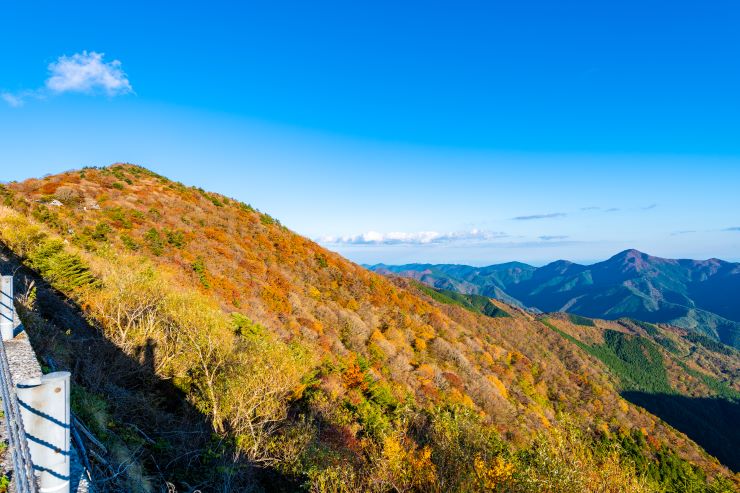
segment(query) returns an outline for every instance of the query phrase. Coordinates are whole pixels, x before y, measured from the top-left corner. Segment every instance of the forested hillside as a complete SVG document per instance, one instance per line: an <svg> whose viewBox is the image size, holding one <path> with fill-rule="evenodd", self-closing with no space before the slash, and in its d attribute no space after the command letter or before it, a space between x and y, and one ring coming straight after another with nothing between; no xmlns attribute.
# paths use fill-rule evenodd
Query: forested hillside
<svg viewBox="0 0 740 493"><path fill-rule="evenodd" d="M723 462L736 470L740 470L740 455L736 446L740 441L740 436L736 424L740 419L740 351L703 336L699 336L680 328L656 325L624 318L615 323L575 316L555 314L542 318L542 322L603 362L615 376L624 398L645 408L687 434Z"/></svg>
<svg viewBox="0 0 740 493"><path fill-rule="evenodd" d="M740 456L735 445L740 443L740 436L735 425L740 419L740 351L709 338L684 329L667 325L657 325L631 319L620 319L615 322L593 319L573 314L554 313L537 316L539 322L553 330L605 364L615 380L622 396L628 400L649 410L692 438L735 470L740 469ZM433 289L419 283L417 287L440 302L461 306L472 311L494 317L509 315L483 296Z"/></svg>
<svg viewBox="0 0 740 493"><path fill-rule="evenodd" d="M285 228L275 219L239 201L179 184L133 164L87 169L1 186L0 239L34 282L20 299L19 310L40 354L73 371L76 387L72 406L108 447L104 460L122 472L106 484L114 491L161 491L167 482L178 491L515 491L520 492L735 491L739 478L683 433L619 395L627 390L644 391L598 352L621 345L587 339L572 320L538 319L517 307L483 297L461 297L456 293L441 293L403 279L389 279L360 267ZM685 362L696 381L685 384L696 392L737 391L725 358L711 354L711 342L696 341L695 359ZM52 316L53 297L76 312L83 321ZM680 388L669 369L665 381L670 388ZM613 328L628 338L640 328ZM648 390L664 391L662 376ZM677 351L685 350L683 339L676 339Z"/></svg>

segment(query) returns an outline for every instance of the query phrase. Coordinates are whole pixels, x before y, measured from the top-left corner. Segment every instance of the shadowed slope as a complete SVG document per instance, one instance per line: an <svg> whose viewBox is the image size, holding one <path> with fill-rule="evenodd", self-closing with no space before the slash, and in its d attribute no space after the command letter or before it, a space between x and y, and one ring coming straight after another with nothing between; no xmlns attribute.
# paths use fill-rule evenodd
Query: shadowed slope
<svg viewBox="0 0 740 493"><path fill-rule="evenodd" d="M621 395L631 402L644 408L664 420L672 426L681 431L702 446L702 447L736 472L740 471L740 454L737 446L740 442L740 429L737 425L740 421L740 402L716 398L695 398L672 394L665 394L634 391L625 391Z"/></svg>

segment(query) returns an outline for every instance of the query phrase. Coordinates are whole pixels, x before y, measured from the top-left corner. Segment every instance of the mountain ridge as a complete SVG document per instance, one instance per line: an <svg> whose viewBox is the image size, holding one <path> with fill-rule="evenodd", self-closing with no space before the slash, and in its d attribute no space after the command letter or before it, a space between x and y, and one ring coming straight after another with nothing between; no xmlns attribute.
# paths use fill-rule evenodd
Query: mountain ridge
<svg viewBox="0 0 740 493"><path fill-rule="evenodd" d="M455 267L467 267L481 270L494 269L499 270L502 268L510 266L519 266L532 269L540 269L553 264L565 263L577 266L586 267L622 258L640 256L644 256L649 258L679 263L686 262L702 265L713 264L728 264L733 265L740 269L740 262L729 261L715 257L711 257L706 259L676 258L661 257L652 255L633 248L629 248L616 253L604 260L588 263L584 263L563 259L557 259L542 265L538 266L519 261L510 261L498 263L481 265L473 265L462 263L429 263L414 262L403 264L394 264L382 262L372 264L364 263L360 265L367 268L392 267L417 266L432 267L446 266Z"/></svg>
<svg viewBox="0 0 740 493"><path fill-rule="evenodd" d="M734 303L732 293L740 292L740 264L713 258L704 260L684 259L669 259L650 255L635 249L626 249L605 260L588 265L559 260L537 267L521 263L509 263L478 267L455 264L407 264L396 266L380 264L368 267L377 272L414 278L438 288L489 296L542 312L570 311L580 315L611 319L627 316L653 322L673 323L679 326L698 331L736 347L740 347L740 308Z"/></svg>

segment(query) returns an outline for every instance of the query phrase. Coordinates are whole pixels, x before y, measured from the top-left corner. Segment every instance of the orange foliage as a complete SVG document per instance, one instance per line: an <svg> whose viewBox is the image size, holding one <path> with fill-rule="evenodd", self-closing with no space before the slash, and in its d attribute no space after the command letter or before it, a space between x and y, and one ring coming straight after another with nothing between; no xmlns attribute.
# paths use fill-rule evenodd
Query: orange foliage
<svg viewBox="0 0 740 493"><path fill-rule="evenodd" d="M343 379L346 386L351 389L356 388L362 390L367 390L367 383L365 380L365 376L363 371L362 371L357 363L351 363L348 367L343 373Z"/></svg>
<svg viewBox="0 0 740 493"><path fill-rule="evenodd" d="M40 192L43 194L50 195L55 193L58 188L59 188L60 184L56 182L45 182L40 188Z"/></svg>

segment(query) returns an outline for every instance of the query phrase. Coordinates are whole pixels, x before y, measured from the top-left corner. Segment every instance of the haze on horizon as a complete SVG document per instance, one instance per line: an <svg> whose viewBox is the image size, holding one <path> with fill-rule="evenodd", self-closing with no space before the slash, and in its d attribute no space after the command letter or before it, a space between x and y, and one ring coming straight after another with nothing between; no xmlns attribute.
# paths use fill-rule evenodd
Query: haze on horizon
<svg viewBox="0 0 740 493"><path fill-rule="evenodd" d="M608 6L582 1L559 4L529 1L495 6L482 2L349 5L339 2L299 3L182 5L177 11L134 1L125 10L83 1L71 6L50 2L6 6L0 51L0 181L19 180L89 165L134 162L180 181L246 201L280 219L287 226L360 263L460 263L484 265L516 260L539 266L559 258L591 264L631 247L660 257L740 260L740 118L740 31L740 7L729 1L704 5L630 1ZM121 28L137 36L119 36Z"/></svg>

